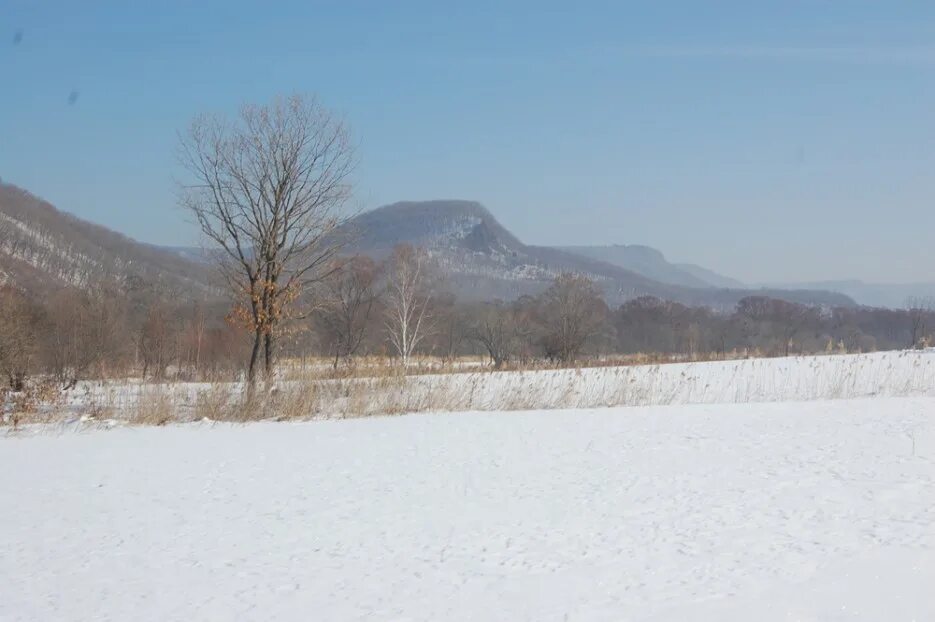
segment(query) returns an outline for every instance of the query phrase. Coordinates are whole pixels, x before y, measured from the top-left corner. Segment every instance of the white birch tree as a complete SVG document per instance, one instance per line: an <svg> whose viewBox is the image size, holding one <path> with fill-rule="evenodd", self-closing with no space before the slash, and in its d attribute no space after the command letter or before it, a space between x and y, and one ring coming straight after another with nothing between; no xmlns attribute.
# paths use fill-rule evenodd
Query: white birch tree
<svg viewBox="0 0 935 622"><path fill-rule="evenodd" d="M426 252L408 245L400 245L395 248L388 265L387 274L385 326L390 344L404 367L409 364L413 354L432 329L431 303L432 299L428 260Z"/></svg>

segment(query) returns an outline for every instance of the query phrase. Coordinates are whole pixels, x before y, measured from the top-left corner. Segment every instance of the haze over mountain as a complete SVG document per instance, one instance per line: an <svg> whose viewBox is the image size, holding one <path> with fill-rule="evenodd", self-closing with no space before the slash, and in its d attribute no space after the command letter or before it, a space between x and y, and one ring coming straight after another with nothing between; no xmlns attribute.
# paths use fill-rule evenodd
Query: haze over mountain
<svg viewBox="0 0 935 622"><path fill-rule="evenodd" d="M658 251L645 247L617 247L616 262L633 256L644 259L627 267L562 249L527 245L505 229L487 209L473 201L450 200L396 203L363 213L350 221L337 234L353 241L344 251L384 259L398 243L407 243L426 248L440 269L445 288L464 300L512 299L545 290L558 274L569 271L589 276L604 290L607 301L612 306L645 294L688 304L730 309L744 296L754 293L805 303L850 306L854 302L844 295L812 288L798 290L758 289L722 289L685 268L668 263ZM39 292L66 285L83 287L99 278L141 281L186 296L216 296L221 293L212 283L212 270L203 250L186 247L153 247L62 212L24 190L5 183L0 186L0 280Z"/></svg>
<svg viewBox="0 0 935 622"><path fill-rule="evenodd" d="M668 262L662 252L649 246L633 244L627 245L593 246L576 246L560 247L565 251L603 261L630 270L664 283L689 287L744 288L745 284L702 267L691 264L675 264Z"/></svg>
<svg viewBox="0 0 935 622"><path fill-rule="evenodd" d="M910 299L927 299L935 302L935 282L909 283L868 283L857 279L802 282L765 283L750 285L695 264L669 262L661 252L654 248L642 245L611 245L607 246L574 246L562 247L564 250L619 266L664 283L694 287L709 287L735 289L758 288L789 290L831 291L845 294L859 304L873 307L904 308Z"/></svg>
<svg viewBox="0 0 935 622"><path fill-rule="evenodd" d="M729 288L747 288L749 286L738 280L731 277L725 276L707 268L691 263L677 263L673 265L685 272L690 274L714 287Z"/></svg>
<svg viewBox="0 0 935 622"><path fill-rule="evenodd" d="M838 280L834 281L826 281L780 284L764 284L763 287L780 288L790 288L802 290L831 290L843 293L862 305L875 307L906 308L910 302L919 303L935 308L935 282L909 283L867 283L860 280Z"/></svg>
<svg viewBox="0 0 935 622"><path fill-rule="evenodd" d="M695 264L669 262L661 252L651 247L640 245L612 245L608 246L571 246L562 248L567 251L607 262L665 283L693 287L708 287L734 289L751 289L829 291L841 293L851 298L858 304L872 307L903 308L913 299L935 307L935 282L907 283L869 283L857 279L797 282L762 283L750 285Z"/></svg>

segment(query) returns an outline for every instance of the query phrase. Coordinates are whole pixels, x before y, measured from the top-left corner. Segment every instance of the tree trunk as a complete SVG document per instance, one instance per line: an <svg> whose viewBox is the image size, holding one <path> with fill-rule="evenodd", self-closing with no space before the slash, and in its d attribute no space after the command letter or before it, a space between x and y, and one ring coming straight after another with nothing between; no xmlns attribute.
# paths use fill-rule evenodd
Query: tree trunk
<svg viewBox="0 0 935 622"><path fill-rule="evenodd" d="M262 339L262 333L258 328L255 332L254 341L249 362L247 379L248 383L251 387L255 384L256 374L256 367L258 360L260 347Z"/></svg>
<svg viewBox="0 0 935 622"><path fill-rule="evenodd" d="M275 342L274 337L271 331L268 331L265 336L265 376L268 381L272 379L275 366Z"/></svg>

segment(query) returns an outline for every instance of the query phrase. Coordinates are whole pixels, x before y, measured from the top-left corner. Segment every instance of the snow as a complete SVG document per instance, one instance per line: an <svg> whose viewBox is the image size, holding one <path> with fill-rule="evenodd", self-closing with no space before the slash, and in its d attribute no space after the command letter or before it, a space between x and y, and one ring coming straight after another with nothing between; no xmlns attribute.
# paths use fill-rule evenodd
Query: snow
<svg viewBox="0 0 935 622"><path fill-rule="evenodd" d="M935 397L878 398L853 400L691 405L527 412L432 414L302 423L198 424L10 436L0 440L0 620L222 620L753 620L935 620L935 528Z"/></svg>
<svg viewBox="0 0 935 622"><path fill-rule="evenodd" d="M852 355L785 357L648 365L492 373L442 374L409 377L402 390L406 402L417 406L424 402L435 403L438 395L449 396L458 410L491 410L530 409L579 408L628 405L712 404L837 399L879 396L935 396L935 351L899 351Z"/></svg>
<svg viewBox="0 0 935 622"><path fill-rule="evenodd" d="M807 356L589 368L498 372L478 371L340 380L314 380L309 419L424 411L486 411L593 408L597 407L802 401L872 397L935 397L935 350L841 355ZM201 396L209 396L220 390L238 392L241 384L175 383L162 387L125 381L109 383L86 383L68 394L65 417L81 417L93 404L111 411L118 418L133 410L139 393L164 389L174 401L182 420L201 419L190 412ZM308 383L287 381L278 383L281 389L308 390Z"/></svg>

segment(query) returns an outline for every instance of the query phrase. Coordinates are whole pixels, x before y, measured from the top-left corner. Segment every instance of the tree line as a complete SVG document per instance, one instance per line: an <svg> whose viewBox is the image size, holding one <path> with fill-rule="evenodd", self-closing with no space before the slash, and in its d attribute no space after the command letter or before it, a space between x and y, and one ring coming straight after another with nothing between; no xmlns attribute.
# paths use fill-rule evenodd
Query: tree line
<svg viewBox="0 0 935 622"><path fill-rule="evenodd" d="M361 356L380 356L407 366L416 355L428 355L450 360L465 356L483 356L494 369L535 364L571 365L605 357L645 353L675 360L884 350L926 346L935 339L935 307L925 301L913 301L904 309L813 307L756 295L742 299L730 313L702 307L690 307L653 297L639 297L610 309L597 285L585 276L563 273L541 294L511 301L461 302L446 290L426 251L402 244L383 263L364 256L332 258L327 275L297 303L309 310L280 324L279 340L283 357L324 359L335 370L351 369ZM19 391L32 375L53 379L65 390L84 379L131 375L154 379L232 379L247 371L255 344L255 332L244 326L229 302L181 302L146 284L107 282L85 290L66 289L50 297L38 297L9 286L0 287L0 368L5 386Z"/></svg>

